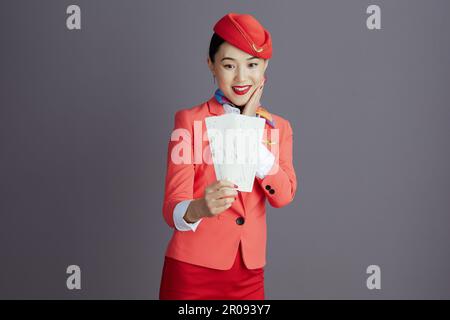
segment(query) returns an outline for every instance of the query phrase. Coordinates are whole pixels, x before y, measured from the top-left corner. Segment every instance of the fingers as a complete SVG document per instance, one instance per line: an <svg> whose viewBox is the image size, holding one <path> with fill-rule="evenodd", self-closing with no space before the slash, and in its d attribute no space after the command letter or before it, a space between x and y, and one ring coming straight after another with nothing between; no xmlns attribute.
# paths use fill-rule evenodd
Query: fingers
<svg viewBox="0 0 450 320"><path fill-rule="evenodd" d="M217 214L222 212L227 209L231 207L236 198L232 197L234 198L225 198L219 199L212 201L212 209L210 210L212 214Z"/></svg>
<svg viewBox="0 0 450 320"><path fill-rule="evenodd" d="M238 187L236 185L229 181L225 180L218 180L207 187L205 188L205 192L207 193L211 193L216 191L224 187L234 188Z"/></svg>
<svg viewBox="0 0 450 320"><path fill-rule="evenodd" d="M259 89L258 91L261 98L262 93L265 83L266 80L264 78L261 82L260 87L259 85Z"/></svg>
<svg viewBox="0 0 450 320"><path fill-rule="evenodd" d="M261 85L257 85L259 86L254 91L248 101L242 113L244 115L254 116L256 112L257 106L258 108L260 104L259 102L262 94Z"/></svg>
<svg viewBox="0 0 450 320"><path fill-rule="evenodd" d="M230 203L224 206L218 207L216 209L218 214L219 213L220 213L226 210L232 206L232 203Z"/></svg>
<svg viewBox="0 0 450 320"><path fill-rule="evenodd" d="M251 101L257 105L256 108L259 104L259 101L262 95L263 87L264 87L265 79L262 79L262 80L253 94L249 100L249 102Z"/></svg>
<svg viewBox="0 0 450 320"><path fill-rule="evenodd" d="M253 103L254 103L258 102L261 95L262 83L264 82L261 82L258 86L256 90L253 93L252 97L249 99L252 100L253 98Z"/></svg>
<svg viewBox="0 0 450 320"><path fill-rule="evenodd" d="M225 180L220 180L215 182L208 186L205 190L205 199L207 208L209 212L208 216L213 216L220 213L229 208L236 199L238 194L237 187L232 182Z"/></svg>
<svg viewBox="0 0 450 320"><path fill-rule="evenodd" d="M262 94L262 90L263 86L261 84L253 93L247 104L249 110L249 114L254 115L254 114L256 111L256 110L260 105L260 101Z"/></svg>
<svg viewBox="0 0 450 320"><path fill-rule="evenodd" d="M209 210L208 216L213 216L218 214L231 207L232 203L237 199L234 197L230 197L226 198L216 199L211 199L207 200L207 204L208 212Z"/></svg>
<svg viewBox="0 0 450 320"><path fill-rule="evenodd" d="M214 208L218 208L223 207L229 205L230 205L237 199L234 197L230 197L232 198L225 198L217 199L212 201L212 205Z"/></svg>
<svg viewBox="0 0 450 320"><path fill-rule="evenodd" d="M220 189L207 193L205 196L208 200L212 200L212 201L224 198L235 198L238 194L238 192L236 188L225 187L221 187Z"/></svg>
<svg viewBox="0 0 450 320"><path fill-rule="evenodd" d="M211 193L210 196L214 199L218 199L230 197L236 197L238 194L237 190L235 188L223 187L222 188L216 191Z"/></svg>

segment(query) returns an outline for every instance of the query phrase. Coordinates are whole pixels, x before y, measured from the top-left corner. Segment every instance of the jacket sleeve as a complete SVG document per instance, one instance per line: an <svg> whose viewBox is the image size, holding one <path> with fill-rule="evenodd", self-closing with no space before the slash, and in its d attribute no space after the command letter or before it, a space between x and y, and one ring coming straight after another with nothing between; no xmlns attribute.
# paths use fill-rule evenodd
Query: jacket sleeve
<svg viewBox="0 0 450 320"><path fill-rule="evenodd" d="M182 201L175 206L173 214L174 224L177 230L182 231L191 231L195 232L202 219L200 219L197 221L193 223L189 223L183 219L188 207L192 200L190 199L191 200L186 200Z"/></svg>
<svg viewBox="0 0 450 320"><path fill-rule="evenodd" d="M275 152L275 162L272 168L269 172L263 179L256 177L256 179L264 191L269 203L272 207L279 208L289 204L294 199L297 187L297 183L296 174L293 165L293 132L288 120L283 130L279 130L279 140L277 152ZM272 145L272 150L274 149Z"/></svg>
<svg viewBox="0 0 450 320"><path fill-rule="evenodd" d="M174 122L174 127L168 145L168 149L166 167L167 168L165 182L165 188L163 204L163 216L166 222L171 228L175 228L175 224L173 216L174 210L177 204L185 200L193 200L193 194L194 176L195 172L193 160L193 143L192 124L189 120L187 110L181 110L176 112Z"/></svg>

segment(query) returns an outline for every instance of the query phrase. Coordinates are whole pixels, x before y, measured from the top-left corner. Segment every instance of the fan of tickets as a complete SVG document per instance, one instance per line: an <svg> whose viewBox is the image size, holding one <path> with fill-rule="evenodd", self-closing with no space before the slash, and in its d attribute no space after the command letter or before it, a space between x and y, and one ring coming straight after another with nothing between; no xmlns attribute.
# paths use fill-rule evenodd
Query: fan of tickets
<svg viewBox="0 0 450 320"><path fill-rule="evenodd" d="M225 114L225 115L209 117L205 119L209 143L217 181L224 179L237 185L239 191L246 192L251 192L252 190L258 163L258 150L261 146L262 136L266 119L237 114Z"/></svg>

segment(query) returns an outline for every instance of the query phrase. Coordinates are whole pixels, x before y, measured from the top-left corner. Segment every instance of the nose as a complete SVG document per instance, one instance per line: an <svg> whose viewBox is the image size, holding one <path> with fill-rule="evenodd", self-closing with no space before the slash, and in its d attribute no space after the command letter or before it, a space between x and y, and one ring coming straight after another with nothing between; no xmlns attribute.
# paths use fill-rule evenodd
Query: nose
<svg viewBox="0 0 450 320"><path fill-rule="evenodd" d="M235 81L239 83L241 83L245 81L246 79L246 72L245 68L239 67L237 69L236 67Z"/></svg>

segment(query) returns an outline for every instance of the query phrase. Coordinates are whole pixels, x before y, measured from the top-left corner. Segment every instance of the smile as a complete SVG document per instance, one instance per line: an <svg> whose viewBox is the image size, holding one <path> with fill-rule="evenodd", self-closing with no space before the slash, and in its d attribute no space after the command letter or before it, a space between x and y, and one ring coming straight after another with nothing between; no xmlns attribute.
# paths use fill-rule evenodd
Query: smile
<svg viewBox="0 0 450 320"><path fill-rule="evenodd" d="M233 86L232 88L234 92L238 95L243 95L247 93L250 89L252 86L250 85L246 85L248 86Z"/></svg>

